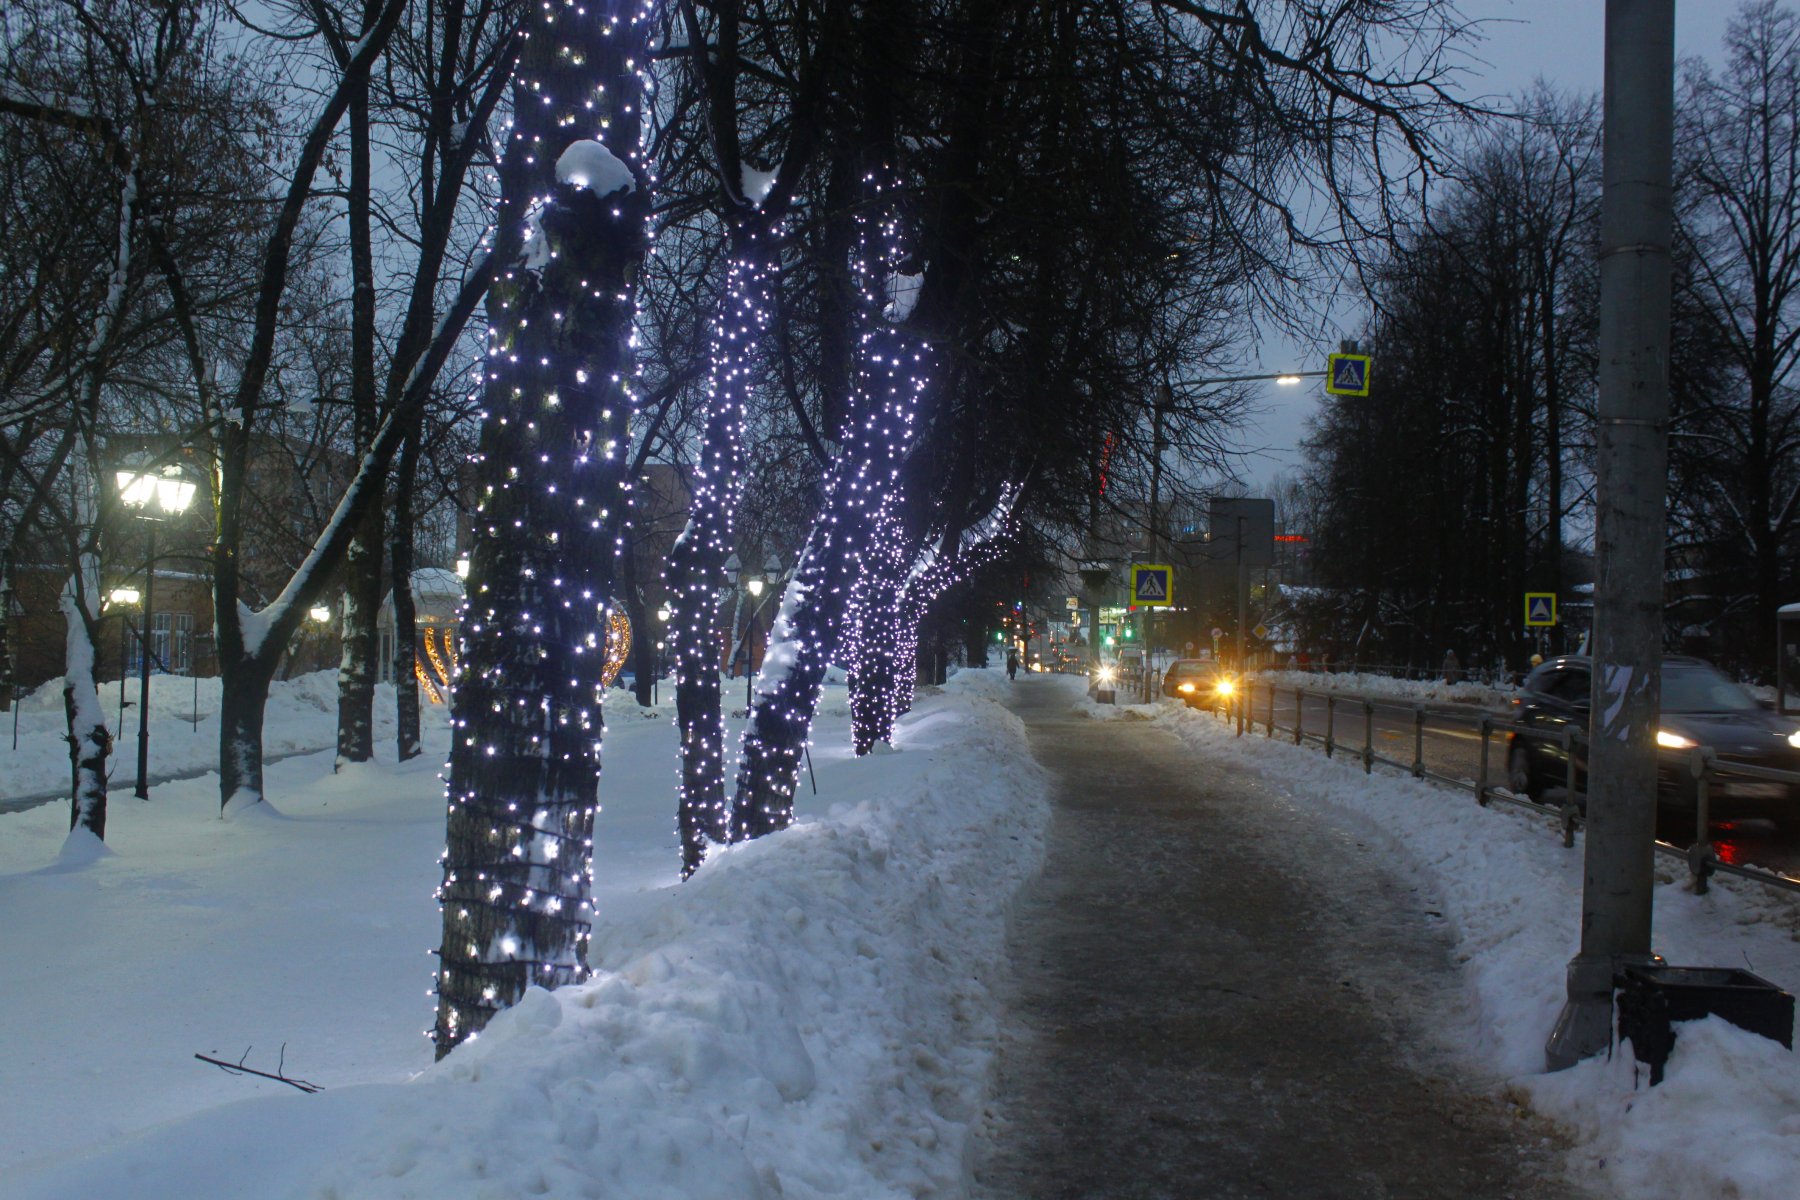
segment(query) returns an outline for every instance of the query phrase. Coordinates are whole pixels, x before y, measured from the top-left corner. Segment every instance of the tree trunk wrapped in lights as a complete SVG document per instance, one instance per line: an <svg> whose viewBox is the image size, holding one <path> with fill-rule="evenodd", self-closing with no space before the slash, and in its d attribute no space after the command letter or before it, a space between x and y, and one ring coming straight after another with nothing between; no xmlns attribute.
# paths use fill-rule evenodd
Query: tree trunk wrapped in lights
<svg viewBox="0 0 1800 1200"><path fill-rule="evenodd" d="M692 62L705 96L705 114L727 231L727 270L711 332L707 418L693 481L691 519L671 551L664 576L671 610L668 638L674 654L681 766L678 818L684 879L699 868L709 845L727 840L729 830L722 757L724 726L717 657L721 641L716 598L732 543L736 509L741 498L745 407L774 305L774 283L780 264L780 227L796 187L815 150L827 95L826 78L851 13L846 0L826 0L817 14L817 43L800 46L796 67L801 82L785 125L785 151L773 175L751 170L742 155L738 78L746 58L741 45L742 26L736 5L719 6L710 35L693 2L681 4Z"/></svg>
<svg viewBox="0 0 1800 1200"><path fill-rule="evenodd" d="M583 979L591 916L592 831L599 771L607 601L613 589L617 528L628 495L624 483L637 277L647 247L648 181L640 152L640 106L650 6L640 0L603 0L583 8L544 5L534 16L514 87L514 122L501 166L501 226L525 225L524 251L489 293L490 339L478 464L483 495L475 524L453 712L435 1040L440 1058L533 985L552 987Z"/></svg>
<svg viewBox="0 0 1800 1200"><path fill-rule="evenodd" d="M773 626L742 745L729 833L736 842L783 829L792 822L793 796L826 671L839 645L862 554L871 543L871 528L912 440L918 402L928 374L923 347L898 324L908 315L914 291L895 287L904 254L891 198L896 189L889 171L866 181L881 215L877 229L864 229L855 270L862 283L862 329L852 393L825 488L824 499ZM883 307L876 297L891 293L891 302Z"/></svg>
<svg viewBox="0 0 1800 1200"><path fill-rule="evenodd" d="M850 673L849 686L853 751L860 756L869 753L878 742L890 741L895 721L911 709L920 625L933 602L974 570L997 557L1007 533L1007 523L1020 489L1008 486L988 516L953 540L943 532L921 540L907 539L892 511L884 511L854 594L843 646Z"/></svg>
<svg viewBox="0 0 1800 1200"><path fill-rule="evenodd" d="M729 266L713 327L707 422L702 435L701 460L693 473L691 518L671 550L665 572L670 611L669 637L675 660L681 774L678 816L684 878L698 869L709 845L727 840L727 819L723 759L724 728L718 658L717 592L724 580L724 564L732 545L735 513L741 495L745 403L773 303L772 282L777 264L774 235L761 213L738 213L731 225Z"/></svg>

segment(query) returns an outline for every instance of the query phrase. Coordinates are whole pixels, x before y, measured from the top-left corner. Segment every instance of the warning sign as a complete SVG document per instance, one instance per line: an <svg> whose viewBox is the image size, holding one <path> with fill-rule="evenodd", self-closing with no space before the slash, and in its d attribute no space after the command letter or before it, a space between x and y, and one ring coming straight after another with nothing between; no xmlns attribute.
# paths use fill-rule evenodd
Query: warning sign
<svg viewBox="0 0 1800 1200"><path fill-rule="evenodd" d="M1168 565L1133 565L1131 572L1131 605L1145 607L1162 607L1172 605L1172 567Z"/></svg>
<svg viewBox="0 0 1800 1200"><path fill-rule="evenodd" d="M1525 626L1530 627L1549 627L1557 624L1556 593L1525 593Z"/></svg>

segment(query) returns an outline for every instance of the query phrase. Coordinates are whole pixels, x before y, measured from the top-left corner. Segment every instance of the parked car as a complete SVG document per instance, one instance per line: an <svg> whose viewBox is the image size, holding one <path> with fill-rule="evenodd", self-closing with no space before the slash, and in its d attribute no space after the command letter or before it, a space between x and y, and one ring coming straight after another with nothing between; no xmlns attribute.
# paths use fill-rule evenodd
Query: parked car
<svg viewBox="0 0 1800 1200"><path fill-rule="evenodd" d="M1688 752L1701 745L1713 749L1721 766L1737 763L1800 772L1800 729L1792 718L1783 719L1710 664L1696 658L1672 657L1663 660L1662 703L1657 738L1660 747L1659 800L1664 806L1692 811L1696 795ZM1564 656L1544 662L1526 677L1514 703L1513 719L1531 733L1510 735L1508 755L1509 790L1538 799L1549 789L1566 786L1568 760L1558 740L1565 727L1586 738L1591 702L1592 662L1585 656ZM1800 789L1783 783L1726 774L1717 777L1709 789L1711 810L1718 815L1755 815L1800 822ZM1585 745L1574 745L1577 793L1585 793L1587 761Z"/></svg>
<svg viewBox="0 0 1800 1200"><path fill-rule="evenodd" d="M1164 673L1161 687L1162 695L1182 700L1191 707L1214 707L1228 700L1236 689L1236 679L1219 661L1183 658L1174 660Z"/></svg>

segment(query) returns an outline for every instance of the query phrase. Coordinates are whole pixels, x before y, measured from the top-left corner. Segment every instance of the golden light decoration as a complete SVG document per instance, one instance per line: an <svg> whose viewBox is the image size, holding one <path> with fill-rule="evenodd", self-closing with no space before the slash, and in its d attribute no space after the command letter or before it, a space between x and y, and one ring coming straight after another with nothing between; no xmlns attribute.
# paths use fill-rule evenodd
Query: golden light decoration
<svg viewBox="0 0 1800 1200"><path fill-rule="evenodd" d="M451 627L445 626L440 630L430 624L421 628L422 642L432 671L426 672L424 663L415 660L415 672L430 703L439 704L447 702L451 681L457 665L454 633Z"/></svg>
<svg viewBox="0 0 1800 1200"><path fill-rule="evenodd" d="M422 661L415 661L415 672L423 692L431 704L447 703L450 687L457 665L454 629L448 626L440 628L426 624L421 629L421 639L430 668ZM610 687L628 659L632 642L632 627L629 619L621 607L613 606L608 609L607 654L603 665L602 682L604 687Z"/></svg>
<svg viewBox="0 0 1800 1200"><path fill-rule="evenodd" d="M602 687L610 687L619 674L628 658L632 641L632 632L630 620L621 607L614 603L608 606L606 655L602 673Z"/></svg>

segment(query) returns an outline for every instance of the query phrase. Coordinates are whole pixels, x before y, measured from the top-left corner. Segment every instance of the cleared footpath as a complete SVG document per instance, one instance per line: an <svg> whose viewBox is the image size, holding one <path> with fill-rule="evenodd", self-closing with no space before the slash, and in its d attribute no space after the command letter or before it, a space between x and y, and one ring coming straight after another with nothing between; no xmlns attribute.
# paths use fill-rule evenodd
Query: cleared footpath
<svg viewBox="0 0 1800 1200"><path fill-rule="evenodd" d="M1013 977L994 1105L970 1166L977 1199L1286 1197L1564 1197L1600 1194L1564 1174L1562 1150L1548 1130L1505 1102L1496 1081L1467 1078L1452 1047L1432 1043L1420 1014L1457 1012L1460 988L1441 922L1354 837L1308 816L1248 774L1198 760L1170 736L1138 720L1095 721L1078 713L1068 680L1021 679L1012 704L1031 731L1034 754L1056 780L1046 866L1015 909L1009 947Z"/></svg>

